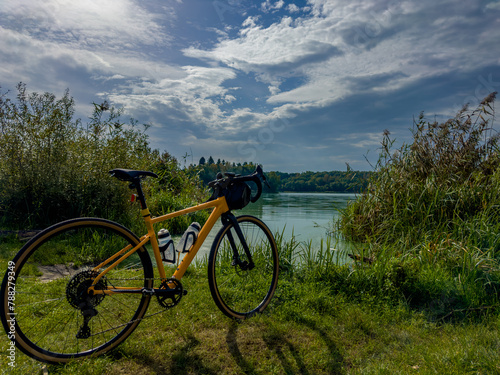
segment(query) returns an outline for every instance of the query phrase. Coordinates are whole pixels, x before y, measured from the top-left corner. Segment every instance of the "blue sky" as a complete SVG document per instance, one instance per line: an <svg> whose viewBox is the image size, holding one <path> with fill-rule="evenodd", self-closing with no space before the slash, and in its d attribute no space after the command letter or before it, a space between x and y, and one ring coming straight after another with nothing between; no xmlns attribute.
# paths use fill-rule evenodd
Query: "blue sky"
<svg viewBox="0 0 500 375"><path fill-rule="evenodd" d="M14 90L17 82L26 82L30 91L51 92L61 97L67 87L77 103L77 116L84 120L92 111L91 103L105 100L125 109L126 115L152 125L148 132L153 147L170 152L181 161L186 153L188 162L197 162L202 155L238 162L251 161L262 163L266 170L297 171L345 170L347 162L355 170L371 170L367 159L374 163L385 128L398 143L411 140L412 119L424 111L430 119L445 120L468 102L475 106L488 93L500 90L500 1L458 0L429 1L367 0L250 1L246 0L99 0L3 0L0 4L0 84L3 90Z"/></svg>

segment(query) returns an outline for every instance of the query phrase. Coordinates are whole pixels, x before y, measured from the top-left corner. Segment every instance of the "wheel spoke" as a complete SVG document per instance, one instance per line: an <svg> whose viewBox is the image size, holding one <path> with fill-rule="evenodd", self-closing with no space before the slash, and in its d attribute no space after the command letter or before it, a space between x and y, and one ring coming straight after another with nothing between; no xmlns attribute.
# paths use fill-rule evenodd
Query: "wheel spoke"
<svg viewBox="0 0 500 375"><path fill-rule="evenodd" d="M209 283L212 294L217 305L223 313L234 318L244 318L262 310L269 302L275 290L278 276L278 259L276 246L270 230L258 219L250 216L244 216L237 219L242 233L251 255L251 259L247 259L243 244L232 224L223 227L217 236L210 254L209 263ZM234 263L234 254L229 237L230 233L238 253L238 261ZM254 264L254 268L248 268L248 264Z"/></svg>

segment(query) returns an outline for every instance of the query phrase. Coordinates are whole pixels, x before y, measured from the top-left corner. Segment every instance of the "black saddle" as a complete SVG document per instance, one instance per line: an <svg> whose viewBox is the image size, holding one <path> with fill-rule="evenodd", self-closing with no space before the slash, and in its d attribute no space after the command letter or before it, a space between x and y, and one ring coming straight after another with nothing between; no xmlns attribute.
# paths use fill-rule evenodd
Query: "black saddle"
<svg viewBox="0 0 500 375"><path fill-rule="evenodd" d="M144 171L124 169L114 169L108 172L113 176L123 181L132 181L146 177L151 177L158 178L158 175L153 172L148 171Z"/></svg>

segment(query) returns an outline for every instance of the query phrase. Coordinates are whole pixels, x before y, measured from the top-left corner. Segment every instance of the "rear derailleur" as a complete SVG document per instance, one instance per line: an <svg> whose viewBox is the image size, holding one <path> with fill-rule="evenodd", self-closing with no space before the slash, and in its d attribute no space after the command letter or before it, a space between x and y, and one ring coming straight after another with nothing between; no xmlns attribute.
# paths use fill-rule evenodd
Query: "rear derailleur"
<svg viewBox="0 0 500 375"><path fill-rule="evenodd" d="M89 325L89 321L95 316L99 313L95 308L101 303L105 296L104 294L89 295L88 289L93 283L94 279L98 276L97 272L90 270L83 270L72 277L66 288L66 297L68 302L75 308L80 310L83 316L83 323L76 335L76 339L88 339L91 335L91 331ZM107 289L107 282L105 276L99 280L95 286L96 289Z"/></svg>

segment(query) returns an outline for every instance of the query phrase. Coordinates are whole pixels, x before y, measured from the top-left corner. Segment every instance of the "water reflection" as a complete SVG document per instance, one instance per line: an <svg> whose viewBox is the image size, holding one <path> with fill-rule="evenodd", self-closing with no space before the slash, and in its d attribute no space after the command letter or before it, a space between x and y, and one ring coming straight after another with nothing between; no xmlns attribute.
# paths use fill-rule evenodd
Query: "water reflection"
<svg viewBox="0 0 500 375"><path fill-rule="evenodd" d="M346 207L349 200L355 199L356 194L328 193L279 193L277 194L264 194L258 202L249 205L242 210L234 211L235 215L247 214L259 217L267 224L273 233L277 231L284 231L284 237L286 240L290 239L293 233L297 240L307 242L312 240L314 244L318 244L322 238L325 238L333 220L337 218L339 214L338 210ZM201 250L204 253L210 251L210 247L214 237L220 228L220 223L218 223L209 236Z"/></svg>

